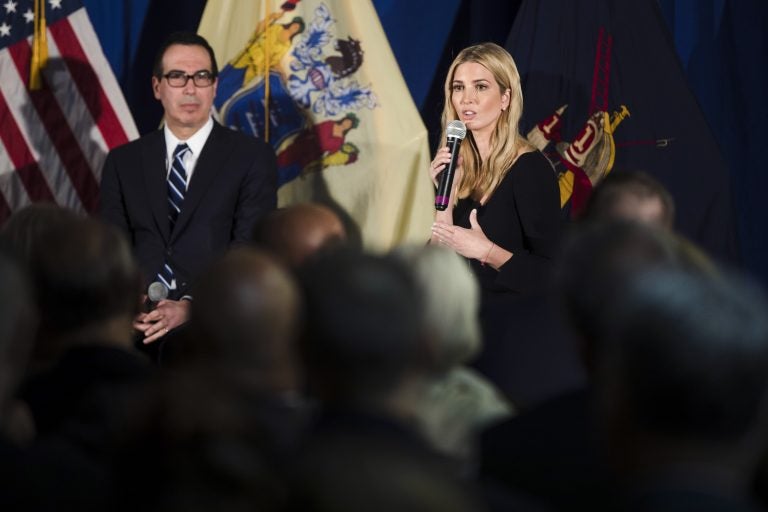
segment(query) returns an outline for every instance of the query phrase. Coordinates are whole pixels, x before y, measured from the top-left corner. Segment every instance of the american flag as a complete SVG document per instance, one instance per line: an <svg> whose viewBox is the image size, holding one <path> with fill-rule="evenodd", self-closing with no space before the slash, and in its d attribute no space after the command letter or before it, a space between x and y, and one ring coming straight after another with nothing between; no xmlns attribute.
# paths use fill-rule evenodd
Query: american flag
<svg viewBox="0 0 768 512"><path fill-rule="evenodd" d="M97 209L99 183L102 164L109 150L136 138L138 134L130 112L84 8L78 0L45 0L45 13L47 25L48 62L43 71L43 84L40 90L30 91L29 83L34 13L33 0L0 0L0 224L14 211L34 202L53 202L76 210L91 213Z"/></svg>

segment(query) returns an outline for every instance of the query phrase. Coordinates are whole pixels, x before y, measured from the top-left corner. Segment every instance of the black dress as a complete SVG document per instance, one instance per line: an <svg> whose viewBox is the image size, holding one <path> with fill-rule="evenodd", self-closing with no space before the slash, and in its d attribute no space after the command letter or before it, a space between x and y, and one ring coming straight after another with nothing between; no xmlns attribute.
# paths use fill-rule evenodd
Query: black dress
<svg viewBox="0 0 768 512"><path fill-rule="evenodd" d="M579 367L574 353L569 354L551 345L560 333L549 332L557 324L547 296L552 265L559 243L561 228L560 200L556 174L548 159L539 151L521 154L484 206L470 198L459 200L453 212L454 224L468 228L471 209L477 209L477 220L487 237L498 246L514 254L498 271L472 258L469 263L481 286L481 319L485 347L473 365L519 405L526 405L549 397L569 387L561 379L580 381L568 373Z"/></svg>

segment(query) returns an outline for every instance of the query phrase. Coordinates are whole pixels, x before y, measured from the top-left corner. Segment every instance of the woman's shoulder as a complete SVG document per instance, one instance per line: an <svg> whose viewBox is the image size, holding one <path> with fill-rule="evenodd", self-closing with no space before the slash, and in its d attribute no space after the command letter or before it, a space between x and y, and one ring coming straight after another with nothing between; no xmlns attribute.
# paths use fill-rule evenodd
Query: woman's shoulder
<svg viewBox="0 0 768 512"><path fill-rule="evenodd" d="M512 165L510 170L525 169L546 170L554 174L554 168L549 158L540 151L535 149L531 149L521 153Z"/></svg>
<svg viewBox="0 0 768 512"><path fill-rule="evenodd" d="M533 149L520 154L514 162L506 174L504 181L508 182L510 186L519 186L523 183L534 182L543 182L556 181L556 172L550 160L540 151Z"/></svg>

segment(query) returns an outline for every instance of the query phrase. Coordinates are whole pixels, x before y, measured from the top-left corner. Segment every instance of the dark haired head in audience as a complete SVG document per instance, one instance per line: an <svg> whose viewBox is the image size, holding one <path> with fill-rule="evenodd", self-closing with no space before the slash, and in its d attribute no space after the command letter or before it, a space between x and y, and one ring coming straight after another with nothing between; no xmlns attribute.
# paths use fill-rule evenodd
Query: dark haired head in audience
<svg viewBox="0 0 768 512"><path fill-rule="evenodd" d="M711 510L742 510L734 505L745 495L755 463L765 445L766 393L768 389L768 304L765 297L757 288L731 276L711 276L676 270L655 270L635 276L629 280L620 297L610 305L605 343L599 352L596 388L600 390L599 415L607 432L608 446L616 464L633 485L644 488L646 506L668 504L667 500L694 499L693 503L732 503L732 507L707 508Z"/></svg>
<svg viewBox="0 0 768 512"><path fill-rule="evenodd" d="M308 265L301 275L306 301L306 322L303 340L303 358L306 364L312 391L317 392L322 400L351 405L371 404L378 400L386 400L418 365L425 363L425 339L421 319L423 308L417 285L411 274L403 264L389 256L377 256L348 251L343 251L319 258Z"/></svg>
<svg viewBox="0 0 768 512"><path fill-rule="evenodd" d="M29 254L29 263L37 295L37 300L41 315L41 326L38 347L46 357L56 358L64 350L73 346L94 342L118 345L127 349L131 346L132 327L131 322L139 307L140 276L127 242L118 230L94 220L82 218L68 218L65 214L63 220L40 230L38 237L41 244Z"/></svg>
<svg viewBox="0 0 768 512"><path fill-rule="evenodd" d="M50 364L69 346L99 341L125 345L123 341L126 335L131 335L133 329L124 325L125 315L137 312L140 281L138 271L127 243L119 232L96 221L88 219L70 210L51 204L42 203L29 206L15 213L3 227L2 240L28 267L34 288L41 319L33 360L35 366Z"/></svg>
<svg viewBox="0 0 768 512"><path fill-rule="evenodd" d="M615 170L606 177L594 190L588 202L582 218L588 220L631 219L665 228L672 229L674 222L675 209L672 197L665 187L653 177L646 173L638 171L625 171Z"/></svg>
<svg viewBox="0 0 768 512"><path fill-rule="evenodd" d="M253 239L256 246L272 254L290 269L297 269L311 256L343 244L347 239L346 231L340 218L331 208L318 203L301 203L271 212L255 228Z"/></svg>
<svg viewBox="0 0 768 512"><path fill-rule="evenodd" d="M84 217L73 211L51 203L34 203L15 212L6 222L0 231L3 245L7 246L23 263L27 263L33 255L46 250L47 240L47 233L68 225L73 222Z"/></svg>
<svg viewBox="0 0 768 512"><path fill-rule="evenodd" d="M266 392L295 392L300 386L297 365L296 342L301 320L301 300L297 286L286 270L271 257L255 249L241 248L229 253L212 265L200 279L195 289L195 299L191 307L189 338L182 340L178 362L205 367L217 366L246 375Z"/></svg>
<svg viewBox="0 0 768 512"><path fill-rule="evenodd" d="M600 325L605 319L605 311L617 294L622 294L622 282L635 273L649 268L686 265L677 240L671 233L631 220L620 220L584 223L574 227L564 243L555 278L563 301L567 318L577 336L588 366L591 358L590 345L600 339Z"/></svg>
<svg viewBox="0 0 768 512"><path fill-rule="evenodd" d="M12 424L14 420L12 401L27 366L33 343L37 317L28 280L19 266L5 250L0 250L0 440L4 437L15 437L16 425Z"/></svg>
<svg viewBox="0 0 768 512"><path fill-rule="evenodd" d="M130 416L123 426L123 437L116 450L115 463L116 467L114 501L109 509L124 511L208 511L237 512L249 510L277 511L285 499L285 490L278 471L269 455L272 451L273 432L265 430L248 397L238 393L238 389L203 378L195 372L170 372L151 382L151 390L132 404Z"/></svg>

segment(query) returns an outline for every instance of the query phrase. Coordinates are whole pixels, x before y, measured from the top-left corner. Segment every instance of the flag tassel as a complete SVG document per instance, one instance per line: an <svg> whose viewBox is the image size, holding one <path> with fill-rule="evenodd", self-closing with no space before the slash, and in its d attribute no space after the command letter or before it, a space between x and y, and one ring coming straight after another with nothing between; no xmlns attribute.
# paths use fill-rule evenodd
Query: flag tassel
<svg viewBox="0 0 768 512"><path fill-rule="evenodd" d="M48 58L45 11L45 0L35 0L34 9L34 26L31 61L30 70L29 85L30 90L40 90L42 87L42 70L46 66Z"/></svg>

